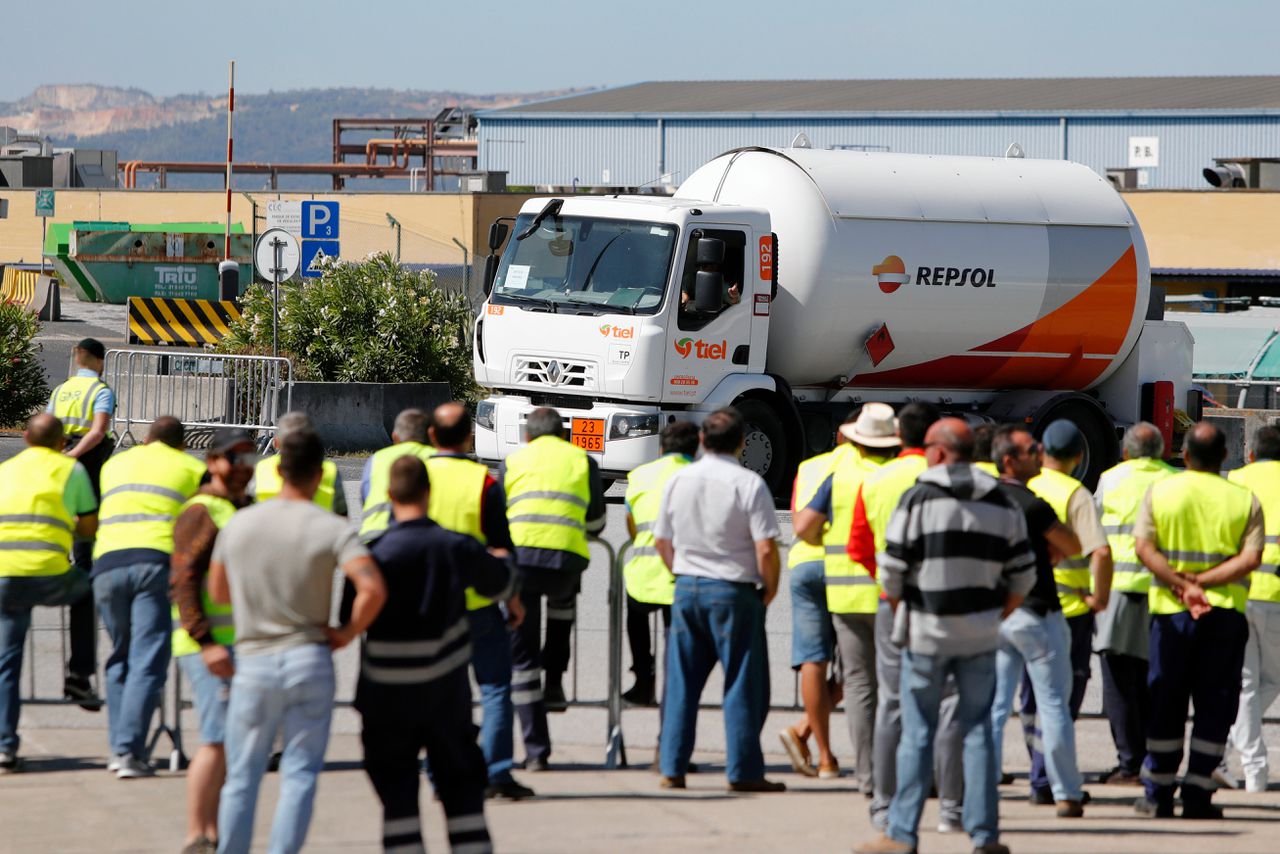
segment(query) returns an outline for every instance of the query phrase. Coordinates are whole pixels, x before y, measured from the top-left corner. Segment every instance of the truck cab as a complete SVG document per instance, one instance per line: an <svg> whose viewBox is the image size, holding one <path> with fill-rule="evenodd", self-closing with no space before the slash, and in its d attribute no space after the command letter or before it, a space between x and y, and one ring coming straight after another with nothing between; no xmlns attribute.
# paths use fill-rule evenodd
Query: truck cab
<svg viewBox="0 0 1280 854"><path fill-rule="evenodd" d="M476 454L482 462L497 463L521 445L524 422L532 409L548 405L561 412L570 441L594 457L606 478L618 478L659 455L658 433L669 420L694 420L734 401L749 389L774 387L764 374L771 301L776 289L775 244L766 210L645 197L530 199L514 222L474 329L475 380L491 392L477 407ZM758 437L747 456L783 453Z"/></svg>

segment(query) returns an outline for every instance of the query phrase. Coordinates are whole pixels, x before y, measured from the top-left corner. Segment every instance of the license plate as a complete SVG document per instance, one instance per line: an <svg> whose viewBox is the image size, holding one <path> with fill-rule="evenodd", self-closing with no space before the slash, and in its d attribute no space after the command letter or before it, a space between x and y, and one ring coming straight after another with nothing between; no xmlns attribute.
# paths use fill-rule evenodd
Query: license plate
<svg viewBox="0 0 1280 854"><path fill-rule="evenodd" d="M571 419L571 444L590 452L603 452L604 446L604 419L578 418Z"/></svg>

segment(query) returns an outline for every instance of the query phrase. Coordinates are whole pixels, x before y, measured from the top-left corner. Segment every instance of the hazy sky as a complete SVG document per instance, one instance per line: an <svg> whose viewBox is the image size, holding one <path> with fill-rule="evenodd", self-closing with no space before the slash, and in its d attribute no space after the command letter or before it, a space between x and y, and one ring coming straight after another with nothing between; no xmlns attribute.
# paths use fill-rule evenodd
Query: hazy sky
<svg viewBox="0 0 1280 854"><path fill-rule="evenodd" d="M1280 74L1276 35L1280 30L1280 4L1272 0L1057 0L894 0L874 3L852 0L631 1L442 2L389 0L195 3L190 0L61 0L15 4L5 9L0 100L19 99L41 83L92 83L136 87L161 95L224 90L227 59L237 60L237 88L244 92L347 85L450 90L478 93L609 85L660 79L693 79Z"/></svg>

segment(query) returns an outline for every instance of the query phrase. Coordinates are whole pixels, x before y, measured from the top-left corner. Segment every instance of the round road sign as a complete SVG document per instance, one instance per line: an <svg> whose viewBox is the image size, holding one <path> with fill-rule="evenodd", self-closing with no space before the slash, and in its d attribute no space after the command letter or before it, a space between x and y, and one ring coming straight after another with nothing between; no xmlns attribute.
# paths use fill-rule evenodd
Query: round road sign
<svg viewBox="0 0 1280 854"><path fill-rule="evenodd" d="M254 264L257 275L268 281L285 281L293 277L299 268L300 258L300 250L297 238L280 228L271 228L259 236L254 248Z"/></svg>

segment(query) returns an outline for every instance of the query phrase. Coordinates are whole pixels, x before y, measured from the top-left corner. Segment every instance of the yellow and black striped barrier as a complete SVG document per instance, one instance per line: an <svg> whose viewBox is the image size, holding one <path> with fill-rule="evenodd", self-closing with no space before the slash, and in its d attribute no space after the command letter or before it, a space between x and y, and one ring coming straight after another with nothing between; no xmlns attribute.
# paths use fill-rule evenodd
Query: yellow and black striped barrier
<svg viewBox="0 0 1280 854"><path fill-rule="evenodd" d="M130 344L192 346L217 343L229 333L229 324L240 319L241 314L235 302L192 299L132 297L128 298L127 322L128 326L127 339Z"/></svg>

